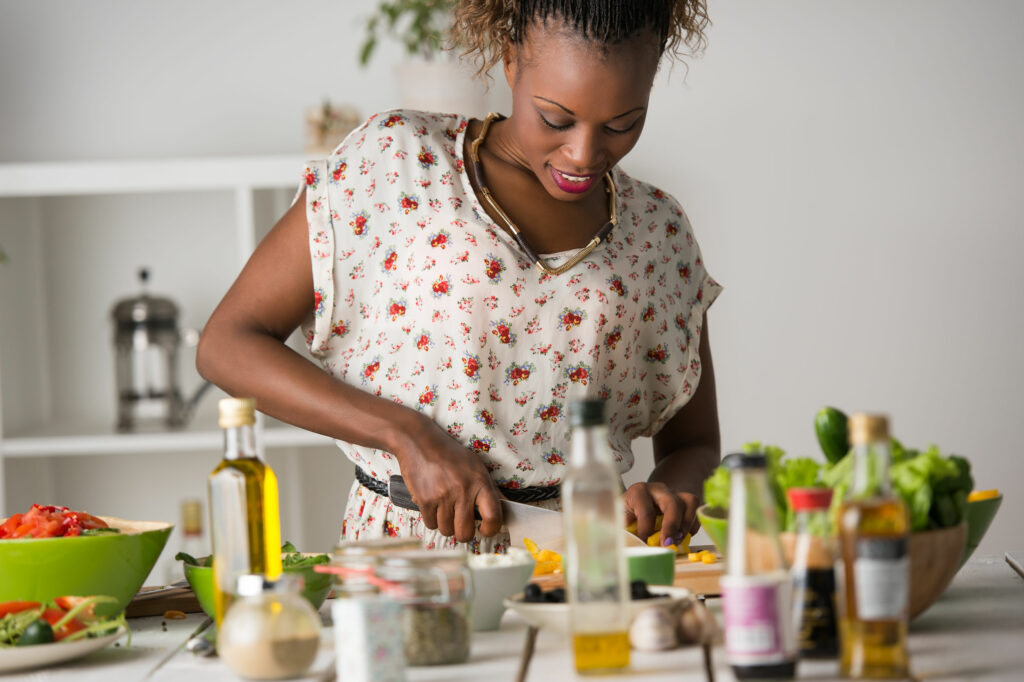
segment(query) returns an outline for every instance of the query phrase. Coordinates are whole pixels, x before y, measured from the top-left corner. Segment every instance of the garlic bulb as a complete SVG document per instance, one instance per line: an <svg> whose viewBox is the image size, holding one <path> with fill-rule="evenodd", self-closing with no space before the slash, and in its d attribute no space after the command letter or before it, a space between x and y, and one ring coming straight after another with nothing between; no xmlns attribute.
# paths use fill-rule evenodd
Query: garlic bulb
<svg viewBox="0 0 1024 682"><path fill-rule="evenodd" d="M629 631L629 638L631 645L634 649L646 651L657 651L675 648L678 644L676 629L672 615L664 609L656 607L651 607L640 612L634 619Z"/></svg>
<svg viewBox="0 0 1024 682"><path fill-rule="evenodd" d="M712 613L702 602L696 601L682 611L678 618L679 639L684 644L709 644L713 642L717 632L717 623Z"/></svg>

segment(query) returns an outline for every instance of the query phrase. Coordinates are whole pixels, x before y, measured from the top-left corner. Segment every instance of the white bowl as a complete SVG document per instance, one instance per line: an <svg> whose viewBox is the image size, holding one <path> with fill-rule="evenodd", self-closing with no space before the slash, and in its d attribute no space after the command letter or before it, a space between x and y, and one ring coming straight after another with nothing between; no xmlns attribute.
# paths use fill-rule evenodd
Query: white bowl
<svg viewBox="0 0 1024 682"><path fill-rule="evenodd" d="M468 560L473 582L473 593L471 611L473 630L493 630L498 628L505 609L506 598L522 592L532 576L536 561L525 549L510 547L505 555L471 555Z"/></svg>
<svg viewBox="0 0 1024 682"><path fill-rule="evenodd" d="M535 602L522 602L522 594L518 594L505 600L505 606L515 612L529 624L537 628L564 633L569 632L569 616L567 604L563 603ZM630 623L641 611L654 606L671 606L694 598L690 589L656 585L651 585L648 590L657 597L631 601L629 611Z"/></svg>

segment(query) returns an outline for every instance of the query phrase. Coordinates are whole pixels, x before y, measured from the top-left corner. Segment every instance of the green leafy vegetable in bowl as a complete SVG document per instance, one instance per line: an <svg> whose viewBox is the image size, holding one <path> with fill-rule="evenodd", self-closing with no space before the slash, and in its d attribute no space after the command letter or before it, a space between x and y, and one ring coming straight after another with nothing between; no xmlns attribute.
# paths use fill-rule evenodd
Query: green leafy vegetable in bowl
<svg viewBox="0 0 1024 682"><path fill-rule="evenodd" d="M331 575L314 572L314 565L330 563L330 556L326 554L304 554L299 552L291 542L285 542L282 546L282 568L284 572L300 575L304 582L303 595L317 610L322 605L331 589ZM185 577L196 596L203 611L212 617L213 613L213 589L212 560L211 556L196 558L180 551L175 558L183 562L183 569Z"/></svg>
<svg viewBox="0 0 1024 682"><path fill-rule="evenodd" d="M969 461L958 455L944 456L934 444L922 452L904 447L897 439L891 439L892 462L890 476L893 490L905 500L910 512L912 532L956 526L964 520L967 507L967 497L973 487ZM781 448L756 442L746 444L743 449L748 452L761 452L766 455L769 480L781 531L795 531L795 517L786 499L786 491L791 488L823 485L833 488L833 511L837 510L853 480L853 457L849 453L836 460L831 459L839 451L835 440L828 440L838 432L845 433L845 415L834 408L823 408L828 411L827 433L824 438L817 419L816 429L828 462L824 464L807 457L787 457ZM707 506L727 510L729 505L729 471L720 465L704 483L704 496Z"/></svg>

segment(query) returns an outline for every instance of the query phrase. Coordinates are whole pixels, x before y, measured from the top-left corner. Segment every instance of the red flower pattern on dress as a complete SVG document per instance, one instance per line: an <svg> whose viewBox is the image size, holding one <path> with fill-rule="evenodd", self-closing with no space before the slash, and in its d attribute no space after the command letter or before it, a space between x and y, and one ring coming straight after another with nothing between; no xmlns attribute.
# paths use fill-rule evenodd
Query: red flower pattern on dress
<svg viewBox="0 0 1024 682"><path fill-rule="evenodd" d="M352 233L358 237L365 237L369 215L366 211L361 211L353 215L352 220L350 220L349 225L352 229Z"/></svg>
<svg viewBox="0 0 1024 682"><path fill-rule="evenodd" d="M468 355L463 358L464 374L473 382L477 381L479 377L480 361L478 357L474 355Z"/></svg>
<svg viewBox="0 0 1024 682"><path fill-rule="evenodd" d="M433 166L437 165L437 159L432 149L427 146L422 146L417 156L417 160L422 168L427 169Z"/></svg>
<svg viewBox="0 0 1024 682"><path fill-rule="evenodd" d="M495 230L469 191L462 156L466 118L393 110L375 116L348 138L328 160L310 163L303 173L313 272L315 314L302 330L312 352L340 380L361 381L368 392L428 412L448 434L479 454L496 483L509 488L559 483L567 456L552 445L563 443L569 431L564 404L578 395L593 395L608 401L609 434L621 472L631 465L628 441L641 433L655 432L691 395L701 374L696 352L703 312L719 291L707 274L684 213L672 197L615 169L620 222L612 240L564 275L550 276L535 271L515 246ZM450 546L452 542L426 530L415 514L392 507L360 488L354 494L366 507L350 506L343 523L349 537L426 534L429 545ZM393 456L347 443L346 455L380 479L398 471ZM499 544L479 539L470 547L488 551Z"/></svg>
<svg viewBox="0 0 1024 682"><path fill-rule="evenodd" d="M446 230L442 230L431 237L430 242L431 247L443 249L449 244L450 235Z"/></svg>
<svg viewBox="0 0 1024 682"><path fill-rule="evenodd" d="M389 303L388 310L388 314L393 322L395 321L400 317L404 316L406 312L406 306L405 301L397 301L393 300Z"/></svg>

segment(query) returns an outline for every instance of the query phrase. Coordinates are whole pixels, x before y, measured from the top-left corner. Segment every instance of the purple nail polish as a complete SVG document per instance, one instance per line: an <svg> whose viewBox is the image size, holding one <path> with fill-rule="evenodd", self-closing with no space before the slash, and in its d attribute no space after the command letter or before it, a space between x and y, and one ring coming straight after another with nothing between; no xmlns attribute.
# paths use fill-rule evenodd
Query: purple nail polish
<svg viewBox="0 0 1024 682"><path fill-rule="evenodd" d="M666 546L666 547L672 544L678 544L675 542L670 538L664 538L662 541L662 546Z"/></svg>

